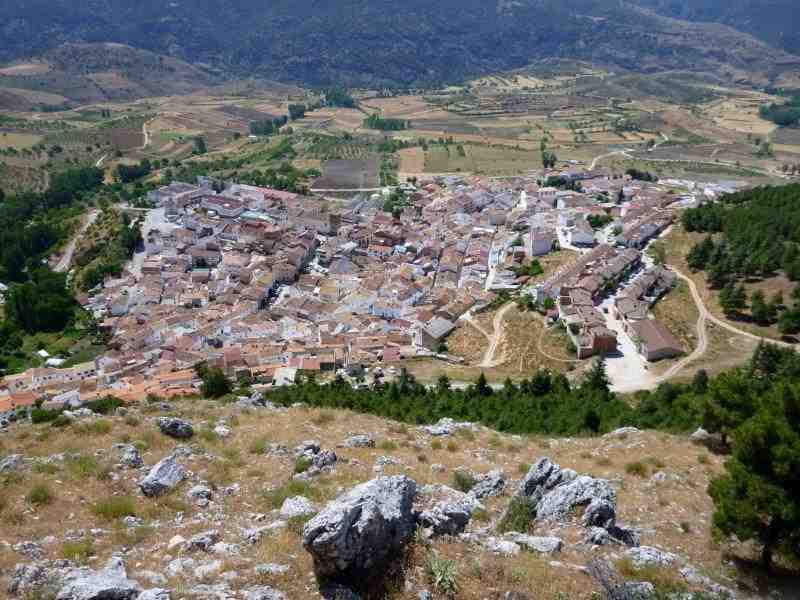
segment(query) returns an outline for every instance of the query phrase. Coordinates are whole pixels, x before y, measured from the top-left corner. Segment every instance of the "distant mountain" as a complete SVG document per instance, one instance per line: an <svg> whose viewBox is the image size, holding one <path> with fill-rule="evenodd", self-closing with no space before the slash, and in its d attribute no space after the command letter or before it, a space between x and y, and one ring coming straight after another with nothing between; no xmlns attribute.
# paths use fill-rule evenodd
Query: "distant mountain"
<svg viewBox="0 0 800 600"><path fill-rule="evenodd" d="M734 29L667 18L619 0L270 0L84 0L4 0L0 5L0 61L39 56L66 43L118 42L193 63L211 65L229 72L315 85L403 86L452 82L474 75L522 67L534 61L550 57L577 58L632 71L648 72L676 69L725 73L732 78L768 81L789 66L797 67L797 58ZM640 0L647 5L659 0Z"/></svg>
<svg viewBox="0 0 800 600"><path fill-rule="evenodd" d="M796 54L800 54L800 7L797 0L633 0L639 5L653 9L664 15L699 22L713 22L725 24L751 34L773 46L781 48Z"/></svg>

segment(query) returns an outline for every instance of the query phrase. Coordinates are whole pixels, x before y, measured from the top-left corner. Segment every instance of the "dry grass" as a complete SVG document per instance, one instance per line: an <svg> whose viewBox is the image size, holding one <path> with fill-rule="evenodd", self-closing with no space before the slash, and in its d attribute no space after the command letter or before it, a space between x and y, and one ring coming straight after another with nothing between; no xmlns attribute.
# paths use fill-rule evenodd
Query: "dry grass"
<svg viewBox="0 0 800 600"><path fill-rule="evenodd" d="M301 494L320 505L354 485L374 477L373 466L379 456L390 455L402 465L384 468L385 474L406 473L420 484L451 484L459 467L468 467L475 475L500 467L509 477L518 478L542 455L580 472L615 479L633 454L641 457L648 470L661 468L677 477L655 485L661 503L654 507L654 486L648 479L627 475L618 490L620 522L654 529L642 539L686 556L691 563L712 574L721 572L721 551L712 544L710 533L711 501L705 491L710 477L721 470L721 458L709 454L699 463L697 450L684 439L657 433L633 434L626 439L517 437L486 430L442 440L432 439L410 426L356 413L298 408L282 412L238 411L232 436L223 442L208 443L198 437L192 443L205 449L185 461L194 476L172 493L157 500L143 498L137 488L138 471L116 470L117 480L94 476L103 465L114 462L112 445L121 438L143 441L145 462L150 465L171 452L179 443L159 433L150 415L134 409L138 424L127 425L113 417L110 433L77 437L70 428L55 430L46 426L13 426L2 443L28 456L46 456L67 451L94 458L97 451L104 453L93 463L82 459L80 468L63 465L47 482L57 478L62 484L51 484L54 502L33 505L25 499L44 474L27 474L0 487L0 541L38 540L55 533L59 543L45 548L48 559L67 555L98 566L123 545L130 548L127 562L138 570L165 571L163 543L177 534L187 537L210 526L194 517L205 510L191 506L184 494L194 481L202 480L217 485L212 509L226 515L218 526L226 543L241 543L241 530L271 522L286 498ZM404 600L415 598L415 591L431 585L423 567L429 551L458 562L458 598L485 598L488 590L537 590L537 597L588 600L595 587L591 580L567 566L551 566L548 561L527 553L511 558L496 558L466 544L441 542L412 549L407 578L413 582L409 592L397 591L390 598ZM301 548L300 520L286 529L266 534L256 546L243 545L243 554L223 567L241 572L237 585L262 583L275 586L292 598L315 598L310 556ZM335 448L340 460L334 472L308 483L293 481L294 458L263 453L266 440L292 448L307 439L319 439L324 448ZM231 414L236 409L202 401L175 402L175 413L199 425ZM584 533L579 526L566 526L562 532L566 549L558 559L563 565L584 564L587 557L579 543ZM507 495L486 500L474 527L495 524L510 500ZM95 528L111 530L90 543L65 544L63 530ZM251 567L264 561L291 565L290 572L257 581ZM375 448L337 448L350 435L367 432L383 443ZM9 573L21 557L0 544L0 572ZM121 528L120 519L131 513L143 519L145 527ZM184 590L185 579L175 577L167 587ZM677 524L691 520L693 533L688 537ZM238 483L238 492L223 494L223 486ZM267 514L267 521L254 522L254 514ZM543 535L547 531L533 525L532 532ZM443 466L442 472L430 468L435 462ZM47 429L49 434L42 439L37 434Z"/></svg>

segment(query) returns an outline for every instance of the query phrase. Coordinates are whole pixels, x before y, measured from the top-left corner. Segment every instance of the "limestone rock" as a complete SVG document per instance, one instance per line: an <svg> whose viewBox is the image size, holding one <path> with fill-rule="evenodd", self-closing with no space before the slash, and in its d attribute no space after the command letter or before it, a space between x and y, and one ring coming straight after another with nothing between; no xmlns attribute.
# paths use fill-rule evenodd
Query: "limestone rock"
<svg viewBox="0 0 800 600"><path fill-rule="evenodd" d="M127 578L124 565L121 559L112 558L107 567L98 571L82 568L69 571L64 578L57 596L57 600L133 600L139 597L141 589L138 583Z"/></svg>
<svg viewBox="0 0 800 600"><path fill-rule="evenodd" d="M181 419L170 417L159 417L157 421L158 426L162 433L171 437L178 439L189 439L195 434L192 425L188 422Z"/></svg>
<svg viewBox="0 0 800 600"><path fill-rule="evenodd" d="M137 469L142 467L144 463L141 455L138 449L133 444L116 444L114 448L118 450L120 456L119 463L128 468Z"/></svg>
<svg viewBox="0 0 800 600"><path fill-rule="evenodd" d="M359 434L350 437L344 442L344 446L348 448L375 448L375 440L371 436L364 434Z"/></svg>
<svg viewBox="0 0 800 600"><path fill-rule="evenodd" d="M291 498L287 498L283 503L280 510L280 516L284 519L292 519L292 518L309 516L315 514L317 511L316 507L306 498L303 496L296 496Z"/></svg>
<svg viewBox="0 0 800 600"><path fill-rule="evenodd" d="M173 489L186 478L186 470L179 464L174 456L168 456L153 466L145 478L140 481L139 486L144 495L150 497L157 497Z"/></svg>
<svg viewBox="0 0 800 600"><path fill-rule="evenodd" d="M243 596L244 600L286 600L287 596L282 592L267 586L258 586L260 587L249 588L243 592Z"/></svg>
<svg viewBox="0 0 800 600"><path fill-rule="evenodd" d="M511 533L506 535L506 538L515 543L530 551L542 554L554 554L561 551L563 544L561 539L553 536L535 536L519 533Z"/></svg>
<svg viewBox="0 0 800 600"><path fill-rule="evenodd" d="M670 566L679 558L674 554L648 546L633 547L626 551L626 556L631 562L634 568L641 568L653 566L660 567Z"/></svg>
<svg viewBox="0 0 800 600"><path fill-rule="evenodd" d="M502 494L506 486L506 478L502 471L498 469L489 472L476 478L476 483L469 492L477 498L481 499Z"/></svg>
<svg viewBox="0 0 800 600"><path fill-rule="evenodd" d="M320 513L305 525L303 533L303 547L312 554L317 573L322 576L334 578L350 575L374 572L400 552L413 534L415 527L413 504L417 489L416 483L404 475L378 478L355 487L332 502Z"/></svg>

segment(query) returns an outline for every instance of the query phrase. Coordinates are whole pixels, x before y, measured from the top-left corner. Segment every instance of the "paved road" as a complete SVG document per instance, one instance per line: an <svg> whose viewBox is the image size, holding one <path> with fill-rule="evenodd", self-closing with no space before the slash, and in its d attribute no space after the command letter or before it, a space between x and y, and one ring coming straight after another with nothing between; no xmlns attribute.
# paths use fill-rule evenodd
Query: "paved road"
<svg viewBox="0 0 800 600"><path fill-rule="evenodd" d="M53 269L54 271L63 273L68 271L79 240L88 229L98 218L100 211L96 209L92 209L88 214L83 223L68 244L62 256L59 261Z"/></svg>

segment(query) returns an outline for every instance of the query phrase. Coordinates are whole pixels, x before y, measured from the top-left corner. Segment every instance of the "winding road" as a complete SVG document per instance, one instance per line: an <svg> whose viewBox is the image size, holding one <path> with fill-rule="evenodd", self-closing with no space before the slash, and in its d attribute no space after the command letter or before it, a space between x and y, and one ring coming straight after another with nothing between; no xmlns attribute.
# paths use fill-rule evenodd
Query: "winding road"
<svg viewBox="0 0 800 600"><path fill-rule="evenodd" d="M79 240L80 238L97 219L100 214L99 209L92 209L87 215L82 225L72 238L66 247L64 252L59 261L52 270L62 273L68 271Z"/></svg>

